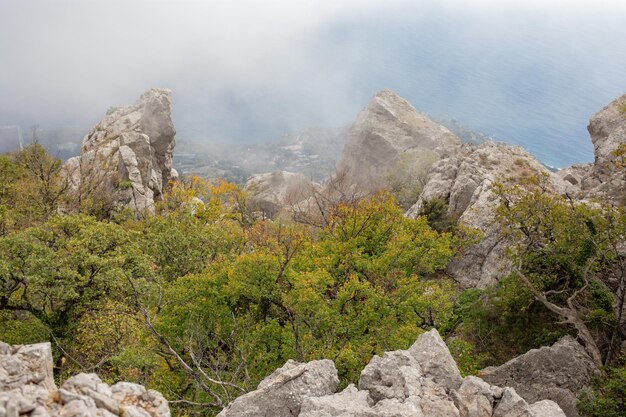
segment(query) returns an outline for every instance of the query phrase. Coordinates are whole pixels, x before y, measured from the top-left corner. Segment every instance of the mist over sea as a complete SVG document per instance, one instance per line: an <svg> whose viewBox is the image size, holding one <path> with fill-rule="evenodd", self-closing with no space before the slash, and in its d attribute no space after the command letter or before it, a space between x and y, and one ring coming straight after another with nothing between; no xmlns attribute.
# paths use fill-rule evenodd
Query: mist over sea
<svg viewBox="0 0 626 417"><path fill-rule="evenodd" d="M463 125L509 143L522 145L547 165L559 167L593 160L593 150L586 128L589 117L626 91L626 3L616 0L497 0L316 0L255 2L240 0L214 0L210 2L148 0L72 2L71 7L43 0L0 1L0 126L21 126L26 133L30 125L89 128L99 121L110 106L133 103L142 92L153 86L173 89L173 116L179 138L204 142L209 146L216 141L253 142L276 141L284 134L309 128L348 126L377 91L388 87L409 100L418 110L442 119L454 119Z"/></svg>

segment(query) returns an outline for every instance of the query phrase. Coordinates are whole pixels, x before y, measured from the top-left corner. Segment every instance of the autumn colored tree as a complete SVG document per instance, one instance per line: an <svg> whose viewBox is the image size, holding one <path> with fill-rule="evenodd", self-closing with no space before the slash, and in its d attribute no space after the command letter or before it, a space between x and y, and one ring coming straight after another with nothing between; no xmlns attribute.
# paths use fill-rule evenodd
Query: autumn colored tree
<svg viewBox="0 0 626 417"><path fill-rule="evenodd" d="M45 221L56 213L63 198L67 195L69 186L61 172L61 161L49 155L43 146L35 142L29 145L22 150L13 154L7 154L0 156L0 215L0 229L5 231L23 228Z"/></svg>

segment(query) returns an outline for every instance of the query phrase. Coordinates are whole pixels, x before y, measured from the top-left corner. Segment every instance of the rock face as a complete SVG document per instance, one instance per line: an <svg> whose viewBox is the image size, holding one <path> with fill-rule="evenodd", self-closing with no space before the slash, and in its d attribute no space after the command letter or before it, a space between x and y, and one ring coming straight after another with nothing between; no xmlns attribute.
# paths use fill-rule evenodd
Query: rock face
<svg viewBox="0 0 626 417"><path fill-rule="evenodd" d="M284 209L294 208L297 209L300 203L312 197L314 193L320 190L321 186L300 173L294 173L283 171L276 171L278 172L258 174L251 176L246 183L245 189L250 195L250 204L253 211L260 213L265 217L269 218L273 218Z"/></svg>
<svg viewBox="0 0 626 417"><path fill-rule="evenodd" d="M285 417L298 416L301 410L302 402L306 397L320 397L334 393L339 382L336 369L333 362L329 360L322 360L305 363L299 363L291 360L262 381L256 390L239 397L220 413L217 417L247 417L264 416Z"/></svg>
<svg viewBox="0 0 626 417"><path fill-rule="evenodd" d="M548 186L552 192L562 194L572 190L573 186L550 171L522 148L509 146L501 143L485 142L479 146L465 145L456 154L435 162L429 171L424 188L417 202L406 214L410 217L418 216L427 202L434 199L443 200L448 206L448 214L459 218L461 224L479 230L483 235L479 243L473 245L450 263L448 271L464 287L484 287L492 284L509 269L509 263L503 252L509 243L502 237L495 216L498 200L494 193L493 185L497 183L505 184L509 182L521 185L521 180L537 176L545 176Z"/></svg>
<svg viewBox="0 0 626 417"><path fill-rule="evenodd" d="M441 157L453 153L460 143L459 139L446 128L434 122L424 115L417 112L409 102L387 89L376 94L366 108L361 111L348 133L341 160L338 164L338 172L346 174L345 181L354 185L356 189L364 193L371 192L388 185L392 177L403 176L403 171L415 171L426 170L433 162Z"/></svg>
<svg viewBox="0 0 626 417"><path fill-rule="evenodd" d="M117 416L134 417L170 417L170 411L167 402L160 393L132 383L122 382L109 386L101 381L97 375L81 373L70 378L57 390L52 375L53 360L50 343L22 346L11 346L0 342L0 416L13 417L25 416L38 417L109 417Z"/></svg>
<svg viewBox="0 0 626 417"><path fill-rule="evenodd" d="M445 343L435 329L433 329L421 335L415 343L409 348L409 352L422 365L422 370L426 376L431 378L439 385L445 387L448 392L458 389L462 381L461 375L454 360L449 351Z"/></svg>
<svg viewBox="0 0 626 417"><path fill-rule="evenodd" d="M626 95L623 95L612 102L592 117L589 123L588 128L594 148L595 159L593 164L577 165L561 170L558 175L576 186L578 198L595 198L614 203L620 203L626 201L626 174L616 164L616 158L613 152L626 143Z"/></svg>
<svg viewBox="0 0 626 417"><path fill-rule="evenodd" d="M514 388L520 396L529 402L535 402L541 400L551 400L557 403L568 417L578 416L576 405L576 398L581 389L589 385L596 369L595 365L582 346L571 337L566 336L552 346L532 350L498 367L485 369L481 373L482 378L493 385L508 386Z"/></svg>
<svg viewBox="0 0 626 417"><path fill-rule="evenodd" d="M75 191L80 195L113 195L110 205L128 207L138 212L154 211L154 202L161 198L165 187L176 174L172 167L172 155L175 144L175 131L171 118L171 91L167 89L151 89L144 93L135 105L118 108L109 112L83 139L80 156L69 159L65 165L65 170Z"/></svg>
<svg viewBox="0 0 626 417"><path fill-rule="evenodd" d="M337 372L331 361L315 361L304 364L291 361L261 382L257 390L238 398L219 414L220 417L264 417L268 416L311 417L491 417L495 416L558 417L565 416L557 404L546 400L530 405L511 388L500 388L475 377L461 378L455 362L435 329L420 336L410 349L387 352L381 357L375 355L361 373L358 389L352 384L339 393L334 393L338 383Z"/></svg>

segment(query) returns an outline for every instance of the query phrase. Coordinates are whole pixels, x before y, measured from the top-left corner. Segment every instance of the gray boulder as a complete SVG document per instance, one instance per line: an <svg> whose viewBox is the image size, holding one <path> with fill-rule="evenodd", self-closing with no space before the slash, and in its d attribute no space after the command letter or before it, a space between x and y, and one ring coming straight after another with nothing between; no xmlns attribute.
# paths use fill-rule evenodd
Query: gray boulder
<svg viewBox="0 0 626 417"><path fill-rule="evenodd" d="M159 89L153 88L144 93L134 105L115 109L107 114L83 139L80 156L69 159L64 166L65 175L78 199L88 199L97 200L99 204L112 207L122 206L131 208L139 213L154 211L154 203L161 198L171 179L176 175L172 167L172 156L175 143L175 131L171 118L171 91L167 89ZM64 209L71 211L76 209L70 206ZM104 200L106 196L111 196L109 200Z"/></svg>
<svg viewBox="0 0 626 417"><path fill-rule="evenodd" d="M556 403L552 401L548 400L543 400L535 403L530 406L530 410L534 413L535 417L566 417L566 415Z"/></svg>
<svg viewBox="0 0 626 417"><path fill-rule="evenodd" d="M50 343L42 343L30 345L19 345L13 346L0 342L0 391L6 391L29 385L35 385L43 388L47 390L54 390L56 387L53 376L53 359Z"/></svg>
<svg viewBox="0 0 626 417"><path fill-rule="evenodd" d="M356 417L377 417L378 415L375 411L371 409L369 402L369 396L368 391L358 390L355 386L351 384L341 392L336 394L318 397L307 397L303 400L299 417L325 417L329 416Z"/></svg>
<svg viewBox="0 0 626 417"><path fill-rule="evenodd" d="M256 390L240 397L220 413L220 417L294 416L305 417L484 417L501 416L562 417L559 406L549 401L530 405L510 388L504 389L491 385L477 377L468 377L462 380L454 362L436 329L421 335L411 349L387 352L382 356L374 356L361 373L358 390L354 385L350 385L340 393L333 393L337 385L336 372L330 361L315 361L304 364L291 361L264 380Z"/></svg>
<svg viewBox="0 0 626 417"><path fill-rule="evenodd" d="M363 370L360 376L359 385L359 390L368 390L373 401L377 402L386 399L405 399L412 396L417 396L421 394L421 380L423 376L421 368L419 364L411 354L407 351L397 350L399 351L387 352L381 357L375 355Z"/></svg>
<svg viewBox="0 0 626 417"><path fill-rule="evenodd" d="M493 412L493 407L496 400L502 397L502 390L497 387L490 386L489 384L479 378L473 376L469 376L464 379L462 384L458 391L453 392L452 396L455 404L459 411L460 417L491 417Z"/></svg>
<svg viewBox="0 0 626 417"><path fill-rule="evenodd" d="M219 413L218 417L262 417L266 416L281 417L289 417L299 415L304 398L309 397L319 397L329 395L334 393L339 382L336 369L333 362L329 360L320 360L307 363L300 363L290 360L285 365L277 370L261 382L256 390L243 395L235 400Z"/></svg>
<svg viewBox="0 0 626 417"><path fill-rule="evenodd" d="M511 388L508 387L503 390L501 398L497 400L495 408L492 417L565 417L565 415L558 405L552 401L548 400L540 401L530 405Z"/></svg>
<svg viewBox="0 0 626 417"><path fill-rule="evenodd" d="M502 397L498 402L493 413L493 417L534 417L533 413L525 400L518 395L514 389L506 387L503 391Z"/></svg>
<svg viewBox="0 0 626 417"><path fill-rule="evenodd" d="M594 164L598 169L607 168L612 172L611 163L615 158L612 154L620 144L626 143L626 94L614 100L602 109L591 118L589 123L588 128L594 148L595 159Z"/></svg>
<svg viewBox="0 0 626 417"><path fill-rule="evenodd" d="M451 355L445 343L435 328L420 335L414 344L410 347L408 351L420 365L424 375L443 387L449 392L458 389L462 381L461 375L454 359Z"/></svg>
<svg viewBox="0 0 626 417"><path fill-rule="evenodd" d="M551 400L557 403L568 417L574 417L578 416L576 405L577 395L584 387L589 385L596 371L595 365L582 346L570 336L566 336L552 346L532 350L498 367L487 368L481 372L481 377L487 382L494 385L511 387L515 389L519 395L527 401L532 403L542 400Z"/></svg>

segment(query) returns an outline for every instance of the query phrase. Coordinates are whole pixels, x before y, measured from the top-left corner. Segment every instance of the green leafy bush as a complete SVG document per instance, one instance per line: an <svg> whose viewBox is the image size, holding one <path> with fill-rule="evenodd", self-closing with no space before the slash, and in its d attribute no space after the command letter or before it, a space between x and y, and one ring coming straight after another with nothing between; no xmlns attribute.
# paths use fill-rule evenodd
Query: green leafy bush
<svg viewBox="0 0 626 417"><path fill-rule="evenodd" d="M605 374L596 378L592 386L579 395L578 408L580 415L586 417L622 417L626 415L626 365L618 367L613 367L605 369Z"/></svg>

